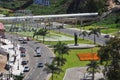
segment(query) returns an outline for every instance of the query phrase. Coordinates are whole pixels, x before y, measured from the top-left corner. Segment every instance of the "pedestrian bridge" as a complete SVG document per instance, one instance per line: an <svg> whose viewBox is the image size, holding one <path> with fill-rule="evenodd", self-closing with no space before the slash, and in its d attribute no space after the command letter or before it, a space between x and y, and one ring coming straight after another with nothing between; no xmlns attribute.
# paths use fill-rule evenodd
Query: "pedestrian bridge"
<svg viewBox="0 0 120 80"><path fill-rule="evenodd" d="M94 16L98 16L98 13L78 13L74 14L63 14L49 15L42 15L28 16L20 16L6 17L0 17L0 20L14 20L19 19L20 20L29 19L38 20L45 19L58 18L63 18L76 17L85 17Z"/></svg>

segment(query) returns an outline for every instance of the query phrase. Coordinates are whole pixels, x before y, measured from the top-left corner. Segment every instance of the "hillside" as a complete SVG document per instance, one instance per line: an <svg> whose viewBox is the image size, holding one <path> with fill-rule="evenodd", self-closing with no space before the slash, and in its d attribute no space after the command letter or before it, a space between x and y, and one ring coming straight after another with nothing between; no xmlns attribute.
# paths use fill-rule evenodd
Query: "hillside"
<svg viewBox="0 0 120 80"><path fill-rule="evenodd" d="M50 0L50 5L48 6L40 5L32 3L35 1L31 0L13 0L15 1L11 0L2 0L0 7L2 7L13 10L25 9L29 9L32 10L33 14L60 14L69 13L73 13L88 12L101 12L106 10L106 5L105 7L106 0Z"/></svg>

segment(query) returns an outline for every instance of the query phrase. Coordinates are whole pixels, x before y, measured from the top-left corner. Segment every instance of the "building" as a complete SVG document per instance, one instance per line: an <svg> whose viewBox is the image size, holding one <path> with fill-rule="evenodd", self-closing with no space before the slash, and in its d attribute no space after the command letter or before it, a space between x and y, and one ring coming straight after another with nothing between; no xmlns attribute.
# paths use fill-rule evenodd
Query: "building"
<svg viewBox="0 0 120 80"><path fill-rule="evenodd" d="M0 37L4 38L5 36L4 31L5 33L5 29L3 24L1 22L0 25Z"/></svg>

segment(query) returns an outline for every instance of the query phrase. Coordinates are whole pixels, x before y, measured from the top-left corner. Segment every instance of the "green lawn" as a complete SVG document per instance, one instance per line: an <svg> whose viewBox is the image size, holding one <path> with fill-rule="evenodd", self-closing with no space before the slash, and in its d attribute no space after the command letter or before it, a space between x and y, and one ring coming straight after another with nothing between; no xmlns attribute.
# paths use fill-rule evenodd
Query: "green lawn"
<svg viewBox="0 0 120 80"><path fill-rule="evenodd" d="M107 28L109 29L105 29L101 31L102 33L109 34L116 34L114 33L118 32L119 29L115 28Z"/></svg>
<svg viewBox="0 0 120 80"><path fill-rule="evenodd" d="M54 74L54 80L63 80L63 78L65 74L66 69L74 67L76 67L87 66L85 65L89 63L89 61L80 61L78 57L77 56L78 53L87 53L98 52L96 51L100 48L94 48L93 50L89 49L71 49L69 53L69 55L64 55L64 58L68 59L67 60L67 61L63 67L62 65L62 69L64 72L59 73L61 74ZM50 80L52 80L51 78Z"/></svg>

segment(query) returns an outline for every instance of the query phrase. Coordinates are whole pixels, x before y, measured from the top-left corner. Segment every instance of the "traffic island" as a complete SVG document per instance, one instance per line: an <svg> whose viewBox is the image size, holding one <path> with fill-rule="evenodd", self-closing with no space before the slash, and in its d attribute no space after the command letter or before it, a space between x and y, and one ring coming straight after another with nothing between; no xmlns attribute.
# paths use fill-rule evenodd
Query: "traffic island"
<svg viewBox="0 0 120 80"><path fill-rule="evenodd" d="M89 48L93 48L97 45L87 44L78 44L77 46L73 44L68 44L68 46L67 44L68 48L73 49L85 49Z"/></svg>

